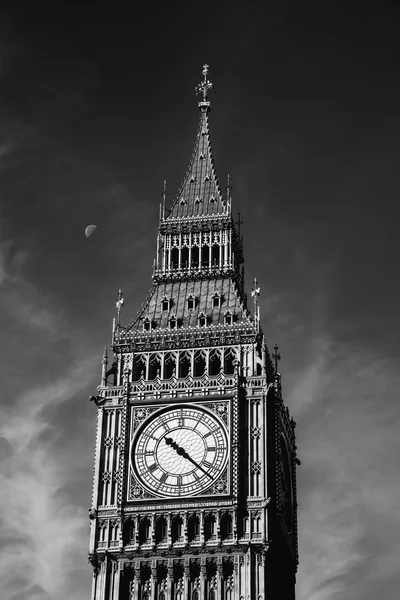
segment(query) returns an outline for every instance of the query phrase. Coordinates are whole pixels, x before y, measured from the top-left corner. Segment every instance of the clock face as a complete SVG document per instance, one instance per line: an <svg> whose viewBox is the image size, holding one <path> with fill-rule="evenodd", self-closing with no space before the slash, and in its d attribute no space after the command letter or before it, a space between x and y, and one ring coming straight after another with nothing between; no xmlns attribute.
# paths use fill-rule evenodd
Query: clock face
<svg viewBox="0 0 400 600"><path fill-rule="evenodd" d="M225 468L228 458L228 440L225 426L217 417L200 407L184 405L159 411L146 420L134 440L132 448L132 464L137 478L147 490L161 496L173 497L197 495L214 484Z"/></svg>
<svg viewBox="0 0 400 600"><path fill-rule="evenodd" d="M281 481L282 495L283 515L287 530L290 534L292 530L293 520L293 496L290 465L288 451L285 439L282 434L280 439L282 461L281 466Z"/></svg>

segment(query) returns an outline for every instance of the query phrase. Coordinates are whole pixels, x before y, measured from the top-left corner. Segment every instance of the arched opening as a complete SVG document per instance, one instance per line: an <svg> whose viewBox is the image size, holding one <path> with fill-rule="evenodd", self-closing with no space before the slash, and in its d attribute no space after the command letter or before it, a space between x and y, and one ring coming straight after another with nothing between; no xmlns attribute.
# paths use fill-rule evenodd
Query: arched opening
<svg viewBox="0 0 400 600"><path fill-rule="evenodd" d="M165 518L166 517L160 517L156 522L156 528L155 533L156 543L165 543L167 540L167 522Z"/></svg>
<svg viewBox="0 0 400 600"><path fill-rule="evenodd" d="M188 247L183 247L181 250L181 268L183 268L187 269L189 265L189 251Z"/></svg>
<svg viewBox="0 0 400 600"><path fill-rule="evenodd" d="M219 374L221 370L221 360L220 353L215 349L214 349L210 352L209 359L209 375L214 376L220 375Z"/></svg>
<svg viewBox="0 0 400 600"><path fill-rule="evenodd" d="M223 540L228 540L233 538L233 526L232 515L229 513L224 513L221 518L221 536Z"/></svg>
<svg viewBox="0 0 400 600"><path fill-rule="evenodd" d="M132 377L132 381L138 381L141 377L145 378L146 374L146 358L140 355L136 355L138 356L134 356L133 362Z"/></svg>
<svg viewBox="0 0 400 600"><path fill-rule="evenodd" d="M214 514L208 514L205 519L205 540L208 541L215 540L216 538L216 518Z"/></svg>
<svg viewBox="0 0 400 600"><path fill-rule="evenodd" d="M183 521L182 517L178 516L177 516L173 519L172 524L171 531L172 539L172 543L181 542L183 541Z"/></svg>
<svg viewBox="0 0 400 600"><path fill-rule="evenodd" d="M160 359L157 355L153 355L150 357L149 364L149 370L148 379L150 380L154 380L161 372L161 363Z"/></svg>
<svg viewBox="0 0 400 600"><path fill-rule="evenodd" d="M231 349L226 349L224 353L224 373L228 375L230 375L234 374L234 363L236 356L235 357L235 352Z"/></svg>
<svg viewBox="0 0 400 600"><path fill-rule="evenodd" d="M195 542L200 540L200 521L198 516L197 515L193 515L189 517L188 524L188 536L189 542Z"/></svg>
<svg viewBox="0 0 400 600"><path fill-rule="evenodd" d="M164 377L165 379L169 379L176 374L176 360L175 355L169 353L165 355L164 366Z"/></svg>
<svg viewBox="0 0 400 600"><path fill-rule="evenodd" d="M171 268L174 269L178 269L179 259L179 251L177 247L173 247L171 251Z"/></svg>
<svg viewBox="0 0 400 600"><path fill-rule="evenodd" d="M198 268L199 264L199 247L197 246L193 246L191 252L191 266L195 268Z"/></svg>
<svg viewBox="0 0 400 600"><path fill-rule="evenodd" d="M219 265L220 248L218 244L213 244L212 249L212 267L218 267Z"/></svg>
<svg viewBox="0 0 400 600"><path fill-rule="evenodd" d="M194 377L200 377L204 375L206 371L206 359L204 353L200 350L196 350L194 356Z"/></svg>
<svg viewBox="0 0 400 600"><path fill-rule="evenodd" d="M207 245L203 245L202 248L201 256L202 262L202 267L207 268L209 267L209 248Z"/></svg>
<svg viewBox="0 0 400 600"><path fill-rule="evenodd" d="M151 525L150 520L146 517L142 519L141 520L139 526L139 543L141 544L148 543L152 540L150 539Z"/></svg>
<svg viewBox="0 0 400 600"><path fill-rule="evenodd" d="M179 358L179 378L183 378L187 377L190 371L191 362L190 360L190 356L185 352L181 352Z"/></svg>

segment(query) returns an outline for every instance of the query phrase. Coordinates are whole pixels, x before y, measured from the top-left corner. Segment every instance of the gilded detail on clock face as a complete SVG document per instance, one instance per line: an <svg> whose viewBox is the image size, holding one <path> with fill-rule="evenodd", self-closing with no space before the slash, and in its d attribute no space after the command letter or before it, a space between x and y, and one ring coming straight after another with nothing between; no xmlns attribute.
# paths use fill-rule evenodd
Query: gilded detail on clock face
<svg viewBox="0 0 400 600"><path fill-rule="evenodd" d="M225 426L217 417L205 410L196 406L186 405L159 411L150 416L139 430L132 444L132 465L138 479L147 490L161 496L173 497L199 494L214 484L225 468L228 458L228 440Z"/></svg>

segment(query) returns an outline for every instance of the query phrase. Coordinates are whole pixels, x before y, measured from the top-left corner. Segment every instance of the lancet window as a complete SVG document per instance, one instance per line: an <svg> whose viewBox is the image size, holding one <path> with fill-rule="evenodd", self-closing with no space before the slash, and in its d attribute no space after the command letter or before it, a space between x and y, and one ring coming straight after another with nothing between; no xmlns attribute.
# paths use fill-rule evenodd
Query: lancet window
<svg viewBox="0 0 400 600"><path fill-rule="evenodd" d="M177 375L181 378L185 378L188 374L189 375L191 367L191 361L190 354L187 352L181 352L179 356L179 375Z"/></svg>
<svg viewBox="0 0 400 600"><path fill-rule="evenodd" d="M228 375L230 375L234 374L235 362L236 357L235 353L231 348L230 350L229 348L225 350L224 355L224 373Z"/></svg>
<svg viewBox="0 0 400 600"><path fill-rule="evenodd" d="M147 379L152 380L154 380L156 377L161 375L161 361L159 356L157 355L151 355L149 361L149 371Z"/></svg>
<svg viewBox="0 0 400 600"><path fill-rule="evenodd" d="M212 298L212 304L213 308L217 308L220 307L221 303L221 298L219 294L217 293L215 293Z"/></svg>
<svg viewBox="0 0 400 600"><path fill-rule="evenodd" d="M189 517L188 524L188 534L189 542L195 542L200 540L200 521L198 516L196 515L192 515Z"/></svg>
<svg viewBox="0 0 400 600"><path fill-rule="evenodd" d="M156 528L155 533L156 543L163 543L167 541L167 522L165 517L159 517L156 522Z"/></svg>
<svg viewBox="0 0 400 600"><path fill-rule="evenodd" d="M149 517L145 517L140 520L139 529L139 541L141 544L148 543L151 541L151 525Z"/></svg>
<svg viewBox="0 0 400 600"><path fill-rule="evenodd" d="M183 520L181 516L176 516L173 518L171 530L172 538L172 542L174 543L183 541Z"/></svg>
<svg viewBox="0 0 400 600"><path fill-rule="evenodd" d="M229 513L224 513L221 517L221 536L223 540L228 540L233 538L233 526L232 515Z"/></svg>
<svg viewBox="0 0 400 600"><path fill-rule="evenodd" d="M206 541L216 540L216 518L214 514L208 514L205 519L205 537Z"/></svg>
<svg viewBox="0 0 400 600"><path fill-rule="evenodd" d="M232 325L233 321L233 317L231 313L229 311L225 313L225 315L224 320L226 325Z"/></svg>
<svg viewBox="0 0 400 600"><path fill-rule="evenodd" d="M204 375L206 371L206 356L204 351L198 350L194 352L194 377L200 377Z"/></svg>
<svg viewBox="0 0 400 600"><path fill-rule="evenodd" d="M167 353L165 356L164 365L164 377L165 379L169 379L176 374L176 359L175 355L171 353Z"/></svg>
<svg viewBox="0 0 400 600"><path fill-rule="evenodd" d="M134 381L138 381L141 377L145 378L146 376L146 361L145 357L141 355L136 355L133 360L132 379Z"/></svg>
<svg viewBox="0 0 400 600"><path fill-rule="evenodd" d="M209 360L209 375L214 376L220 375L219 374L221 370L221 359L220 352L216 349L214 349L210 351Z"/></svg>

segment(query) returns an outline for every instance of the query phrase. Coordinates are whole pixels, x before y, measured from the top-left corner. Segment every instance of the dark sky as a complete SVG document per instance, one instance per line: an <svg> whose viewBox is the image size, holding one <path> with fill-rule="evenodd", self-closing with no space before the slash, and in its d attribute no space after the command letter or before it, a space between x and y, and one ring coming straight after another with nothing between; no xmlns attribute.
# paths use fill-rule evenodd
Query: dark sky
<svg viewBox="0 0 400 600"><path fill-rule="evenodd" d="M286 2L235 3L79 3L11 3L0 10L0 345L3 391L0 408L0 575L3 600L84 600L90 596L91 572L86 560L96 410L87 400L99 384L102 350L110 342L116 292L122 286L125 302L123 321L133 318L150 288L163 179L167 179L170 203L174 198L189 163L197 132L198 112L194 90L206 62L215 87L210 118L214 160L222 188L230 173L234 211L242 212L248 292L254 277L260 281L262 320L269 347L279 342L285 399L297 423L299 467L299 544L298 600L398 599L400 547L399 479L394 457L398 456L399 312L398 230L400 187L400 147L399 8L393 3ZM88 241L83 234L89 222L99 228Z"/></svg>

